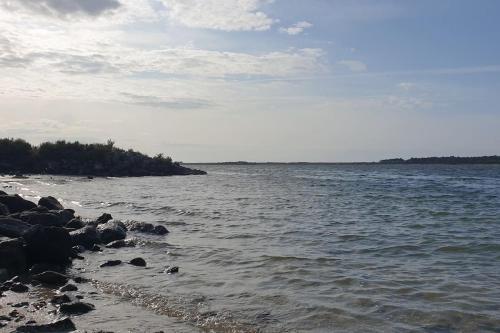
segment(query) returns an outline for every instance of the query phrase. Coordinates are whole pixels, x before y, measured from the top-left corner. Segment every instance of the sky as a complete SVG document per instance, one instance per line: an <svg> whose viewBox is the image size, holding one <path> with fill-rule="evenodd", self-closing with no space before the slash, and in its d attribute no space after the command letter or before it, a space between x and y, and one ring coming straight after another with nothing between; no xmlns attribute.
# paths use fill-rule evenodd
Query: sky
<svg viewBox="0 0 500 333"><path fill-rule="evenodd" d="M500 0L118 0L0 0L0 137L20 137L34 143L61 139L103 143L112 138L120 148L132 148L150 154L163 153L183 162L248 161L320 161L324 162L375 161L386 158L420 156L463 156L500 154Z"/></svg>

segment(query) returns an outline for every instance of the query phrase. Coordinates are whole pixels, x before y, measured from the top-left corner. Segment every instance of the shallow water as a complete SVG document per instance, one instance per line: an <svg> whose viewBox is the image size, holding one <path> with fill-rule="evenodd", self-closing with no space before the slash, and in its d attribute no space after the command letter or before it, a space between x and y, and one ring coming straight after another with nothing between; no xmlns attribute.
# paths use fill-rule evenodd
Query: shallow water
<svg viewBox="0 0 500 333"><path fill-rule="evenodd" d="M86 254L86 259L73 267L95 280L94 286L105 292L104 298L96 301L108 304L106 311L79 318L78 324L117 331L139 331L170 328L175 331L260 332L500 332L500 166L433 166L345 165L251 165L247 166L196 166L209 172L209 176L127 178L90 180L72 177L34 177L18 180L0 179L7 191L21 193L31 199L44 195L53 195L85 217L95 217L107 211L119 220L133 220L164 224L172 232L167 236L150 236L128 233L139 240L140 246L132 249L108 250L102 254ZM145 257L149 269L140 269L127 265L104 269L97 267L108 258L127 260L138 256ZM168 265L180 266L180 273L171 275L162 272ZM111 321L105 318L115 313Z"/></svg>

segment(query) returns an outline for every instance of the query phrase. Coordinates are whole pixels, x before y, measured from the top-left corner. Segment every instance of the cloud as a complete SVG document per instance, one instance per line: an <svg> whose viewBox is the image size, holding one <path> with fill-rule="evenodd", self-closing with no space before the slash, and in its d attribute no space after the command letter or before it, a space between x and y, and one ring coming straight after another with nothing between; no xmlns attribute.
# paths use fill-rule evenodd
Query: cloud
<svg viewBox="0 0 500 333"><path fill-rule="evenodd" d="M156 96L146 95L140 95L129 93L122 93L123 96L127 98L128 102L132 104L140 105L158 108L173 109L196 109L209 107L213 105L210 101L206 100L191 98L180 98L174 99L164 98Z"/></svg>
<svg viewBox="0 0 500 333"><path fill-rule="evenodd" d="M415 84L411 82L402 82L398 84L398 86L399 88L405 91L409 91L415 88Z"/></svg>
<svg viewBox="0 0 500 333"><path fill-rule="evenodd" d="M12 10L24 9L36 13L44 15L60 17L66 17L71 15L75 15L98 16L106 12L118 9L122 4L116 0L1 0L0 3L3 7Z"/></svg>
<svg viewBox="0 0 500 333"><path fill-rule="evenodd" d="M281 29L280 27L280 32L286 33L289 35L297 35L302 33L305 29L310 28L314 25L306 21L301 21L287 28L282 27Z"/></svg>
<svg viewBox="0 0 500 333"><path fill-rule="evenodd" d="M367 70L367 68L366 64L360 61L352 60L343 60L336 63L338 64L346 67L353 72L363 72Z"/></svg>
<svg viewBox="0 0 500 333"><path fill-rule="evenodd" d="M263 12L258 10L265 4L273 1L271 0L161 0L167 9L169 18L173 21L181 25L192 28L199 28L229 31L249 31L253 30L258 31L268 30L275 21Z"/></svg>

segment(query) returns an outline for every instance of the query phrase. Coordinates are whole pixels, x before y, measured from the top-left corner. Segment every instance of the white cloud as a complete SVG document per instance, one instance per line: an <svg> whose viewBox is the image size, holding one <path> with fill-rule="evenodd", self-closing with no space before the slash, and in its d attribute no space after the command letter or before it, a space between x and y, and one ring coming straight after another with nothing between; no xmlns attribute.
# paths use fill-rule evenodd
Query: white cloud
<svg viewBox="0 0 500 333"><path fill-rule="evenodd" d="M310 28L314 25L306 21L301 21L287 28L282 27L280 30L281 32L286 33L290 35L297 35L302 33L305 29Z"/></svg>
<svg viewBox="0 0 500 333"><path fill-rule="evenodd" d="M259 10L264 4L272 2L272 0L162 0L166 7L168 12L168 17L173 21L184 26L192 28L200 28L231 31L247 31L254 30L259 31L268 30L275 21L266 14Z"/></svg>
<svg viewBox="0 0 500 333"><path fill-rule="evenodd" d="M367 65L364 63L360 61L354 60L343 60L336 63L338 64L346 67L353 72L363 72L367 70Z"/></svg>
<svg viewBox="0 0 500 333"><path fill-rule="evenodd" d="M51 16L56 16L65 17L71 15L80 15L97 16L109 11L117 10L122 4L116 0L1 0L0 5L1 5L10 10L17 10L24 9L36 13Z"/></svg>
<svg viewBox="0 0 500 333"><path fill-rule="evenodd" d="M405 91L409 91L413 89L415 86L415 84L411 82L402 82L398 84L398 86L399 88Z"/></svg>

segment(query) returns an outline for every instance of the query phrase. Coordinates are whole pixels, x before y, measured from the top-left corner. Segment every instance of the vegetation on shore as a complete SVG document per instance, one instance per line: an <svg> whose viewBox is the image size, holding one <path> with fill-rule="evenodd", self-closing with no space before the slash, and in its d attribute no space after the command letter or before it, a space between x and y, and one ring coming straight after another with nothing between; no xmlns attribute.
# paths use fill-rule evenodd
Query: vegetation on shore
<svg viewBox="0 0 500 333"><path fill-rule="evenodd" d="M383 164L500 164L500 156L493 155L495 156L466 157L458 157L454 156L446 157L435 157L415 158L406 159L399 158L382 160L378 163Z"/></svg>
<svg viewBox="0 0 500 333"><path fill-rule="evenodd" d="M17 174L42 174L65 175L106 176L120 177L125 176L158 176L206 174L204 171L187 168L174 161L169 157L165 157L161 154L151 157L131 149L126 150L115 147L114 142L110 140L105 144L84 144L77 142L68 142L63 140L55 142L46 142L35 146L21 139L0 138L0 173Z"/></svg>

